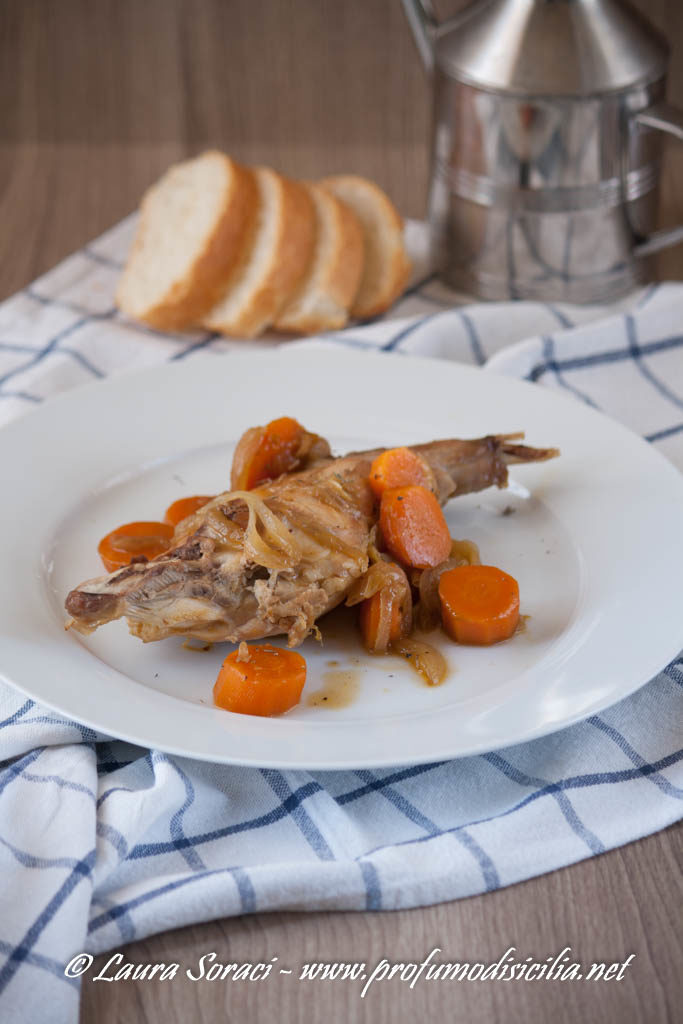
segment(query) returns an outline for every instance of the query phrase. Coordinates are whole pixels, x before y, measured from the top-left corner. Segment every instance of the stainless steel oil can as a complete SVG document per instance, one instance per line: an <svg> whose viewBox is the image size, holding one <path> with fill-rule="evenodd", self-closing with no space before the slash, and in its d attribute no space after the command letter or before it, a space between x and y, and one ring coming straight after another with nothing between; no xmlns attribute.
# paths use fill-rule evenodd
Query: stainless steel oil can
<svg viewBox="0 0 683 1024"><path fill-rule="evenodd" d="M403 0L419 49L434 83L434 125L429 217L434 262L447 282L456 288L489 299L525 298L587 302L609 299L652 277L651 253L683 240L683 228L656 231L663 132L683 140L683 114L664 103L668 52L664 39L629 6L617 0L478 0L449 22L437 24L428 0Z"/></svg>

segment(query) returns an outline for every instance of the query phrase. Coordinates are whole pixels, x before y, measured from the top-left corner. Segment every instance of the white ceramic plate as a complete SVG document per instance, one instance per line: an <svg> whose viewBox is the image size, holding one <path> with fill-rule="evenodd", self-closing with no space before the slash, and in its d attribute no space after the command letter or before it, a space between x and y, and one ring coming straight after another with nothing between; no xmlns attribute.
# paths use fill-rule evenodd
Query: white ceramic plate
<svg viewBox="0 0 683 1024"><path fill-rule="evenodd" d="M538 387L454 364L397 356L297 350L205 357L95 384L57 398L0 432L0 477L5 495L0 545L0 670L3 678L38 701L110 735L192 757L239 764L326 769L425 762L486 751L552 732L610 705L639 687L677 653L683 643L680 584L683 567L683 478L657 452L622 427L578 403ZM324 647L307 640L308 679L301 705L283 717L268 720L232 714L212 707L211 688L227 645L202 653L186 650L176 638L144 646L118 621L85 638L64 630L63 599L70 588L101 571L95 547L102 534L123 521L160 518L169 502L185 494L217 492L227 483L233 444L246 427L289 413L330 439L338 450L525 429L530 444L561 446L562 458L536 466L516 467L511 487L452 500L446 511L452 533L478 542L485 561L501 566L519 580L527 631L494 648L468 648L441 641L452 671L442 686L428 689L400 659L367 657L341 613L323 625ZM311 694L322 693L331 699L311 705Z"/></svg>

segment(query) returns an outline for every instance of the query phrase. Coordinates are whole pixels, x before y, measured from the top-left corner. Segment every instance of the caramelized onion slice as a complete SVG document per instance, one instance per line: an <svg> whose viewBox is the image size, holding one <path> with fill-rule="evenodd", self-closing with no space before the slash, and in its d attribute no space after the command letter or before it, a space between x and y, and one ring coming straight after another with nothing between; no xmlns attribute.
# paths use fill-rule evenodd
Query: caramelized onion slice
<svg viewBox="0 0 683 1024"><path fill-rule="evenodd" d="M424 678L428 685L434 686L439 685L444 681L448 668L445 658L435 647L422 639L413 636L403 638L393 644L392 651L408 660L415 670Z"/></svg>
<svg viewBox="0 0 683 1024"><path fill-rule="evenodd" d="M432 569L422 570L418 578L413 581L419 589L419 602L416 612L417 623L420 630L429 632L437 628L441 621L440 603L438 593L439 582L442 574L447 571L464 564L480 564L479 549L474 542L467 540L453 540L449 558Z"/></svg>
<svg viewBox="0 0 683 1024"><path fill-rule="evenodd" d="M379 619L370 629L363 625L363 612L368 612L367 608L363 609L361 615L361 630L364 635L364 642L367 650L374 654L385 654L389 648L393 629L394 635L398 624L394 617L398 609L400 616L398 628L403 636L409 635L412 627L412 596L407 577L401 567L392 562L382 560L371 565L365 574L354 582L347 596L346 605L352 606L369 600L379 594Z"/></svg>
<svg viewBox="0 0 683 1024"><path fill-rule="evenodd" d="M249 516L244 539L244 551L248 558L256 564L269 569L283 570L293 568L301 558L302 554L298 544L294 541L288 527L268 507L263 499L254 491L235 491L230 493L230 499L244 502L248 509Z"/></svg>
<svg viewBox="0 0 683 1024"><path fill-rule="evenodd" d="M382 560L371 565L365 574L353 582L345 601L348 607L359 603L386 588L398 597L406 588L406 578L402 570L392 562Z"/></svg>
<svg viewBox="0 0 683 1024"><path fill-rule="evenodd" d="M450 558L459 560L459 564L481 564L480 552L477 544L467 539L459 540L452 539Z"/></svg>

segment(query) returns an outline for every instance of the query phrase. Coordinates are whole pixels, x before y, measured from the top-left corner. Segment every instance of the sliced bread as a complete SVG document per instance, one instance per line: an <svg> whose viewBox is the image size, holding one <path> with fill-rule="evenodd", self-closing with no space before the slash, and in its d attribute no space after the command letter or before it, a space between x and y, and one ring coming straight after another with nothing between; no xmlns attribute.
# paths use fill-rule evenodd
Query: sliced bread
<svg viewBox="0 0 683 1024"><path fill-rule="evenodd" d="M314 253L308 269L298 288L275 320L274 325L277 330L296 333L310 333L341 328L347 323L351 304L358 289L363 268L364 254L363 234L359 221L350 209L324 187L307 183L306 187L314 205L316 224L316 237Z"/></svg>
<svg viewBox="0 0 683 1024"><path fill-rule="evenodd" d="M306 272L313 254L315 239L315 218L312 201L305 187L281 176L269 168L255 168L254 172L259 194L258 208L254 228L240 262L228 280L226 292L202 320L205 327L229 335L247 337L256 336L272 323Z"/></svg>
<svg viewBox="0 0 683 1024"><path fill-rule="evenodd" d="M162 329L180 329L200 321L220 296L225 280L240 257L256 207L257 191L252 173L218 151L209 151L193 159L174 165L143 197L137 234L117 292L116 300L121 310L132 317Z"/></svg>
<svg viewBox="0 0 683 1024"><path fill-rule="evenodd" d="M397 210L383 191L373 182L355 175L340 175L323 179L322 184L353 210L362 225L365 247L364 269L359 288L351 307L351 315L361 319L371 317L385 311L404 290L410 273L411 265L406 254L403 235L403 222Z"/></svg>

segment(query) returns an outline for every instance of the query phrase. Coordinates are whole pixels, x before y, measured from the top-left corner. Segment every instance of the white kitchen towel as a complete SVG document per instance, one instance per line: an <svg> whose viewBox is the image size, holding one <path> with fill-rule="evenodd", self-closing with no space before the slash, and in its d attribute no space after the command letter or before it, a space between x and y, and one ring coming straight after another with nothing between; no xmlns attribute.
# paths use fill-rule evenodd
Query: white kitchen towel
<svg viewBox="0 0 683 1024"><path fill-rule="evenodd" d="M222 916L272 909L390 909L429 904L495 889L602 852L665 827L680 818L683 808L683 660L680 656L638 692L602 714L543 739L484 755L439 764L355 772L281 772L197 763L109 739L35 704L3 683L0 693L0 1020L61 1023L77 1019L80 980L64 968L81 951L99 952L168 928ZM683 469L683 285L652 286L609 308L522 303L453 306L453 296L427 274L395 308L391 318L296 345L340 345L421 354L482 364L571 394L612 414L644 435ZM113 307L114 287L134 223L129 219L0 306L0 419L7 420L58 392L115 372L229 350L236 345L208 334L166 335L124 321Z"/></svg>

